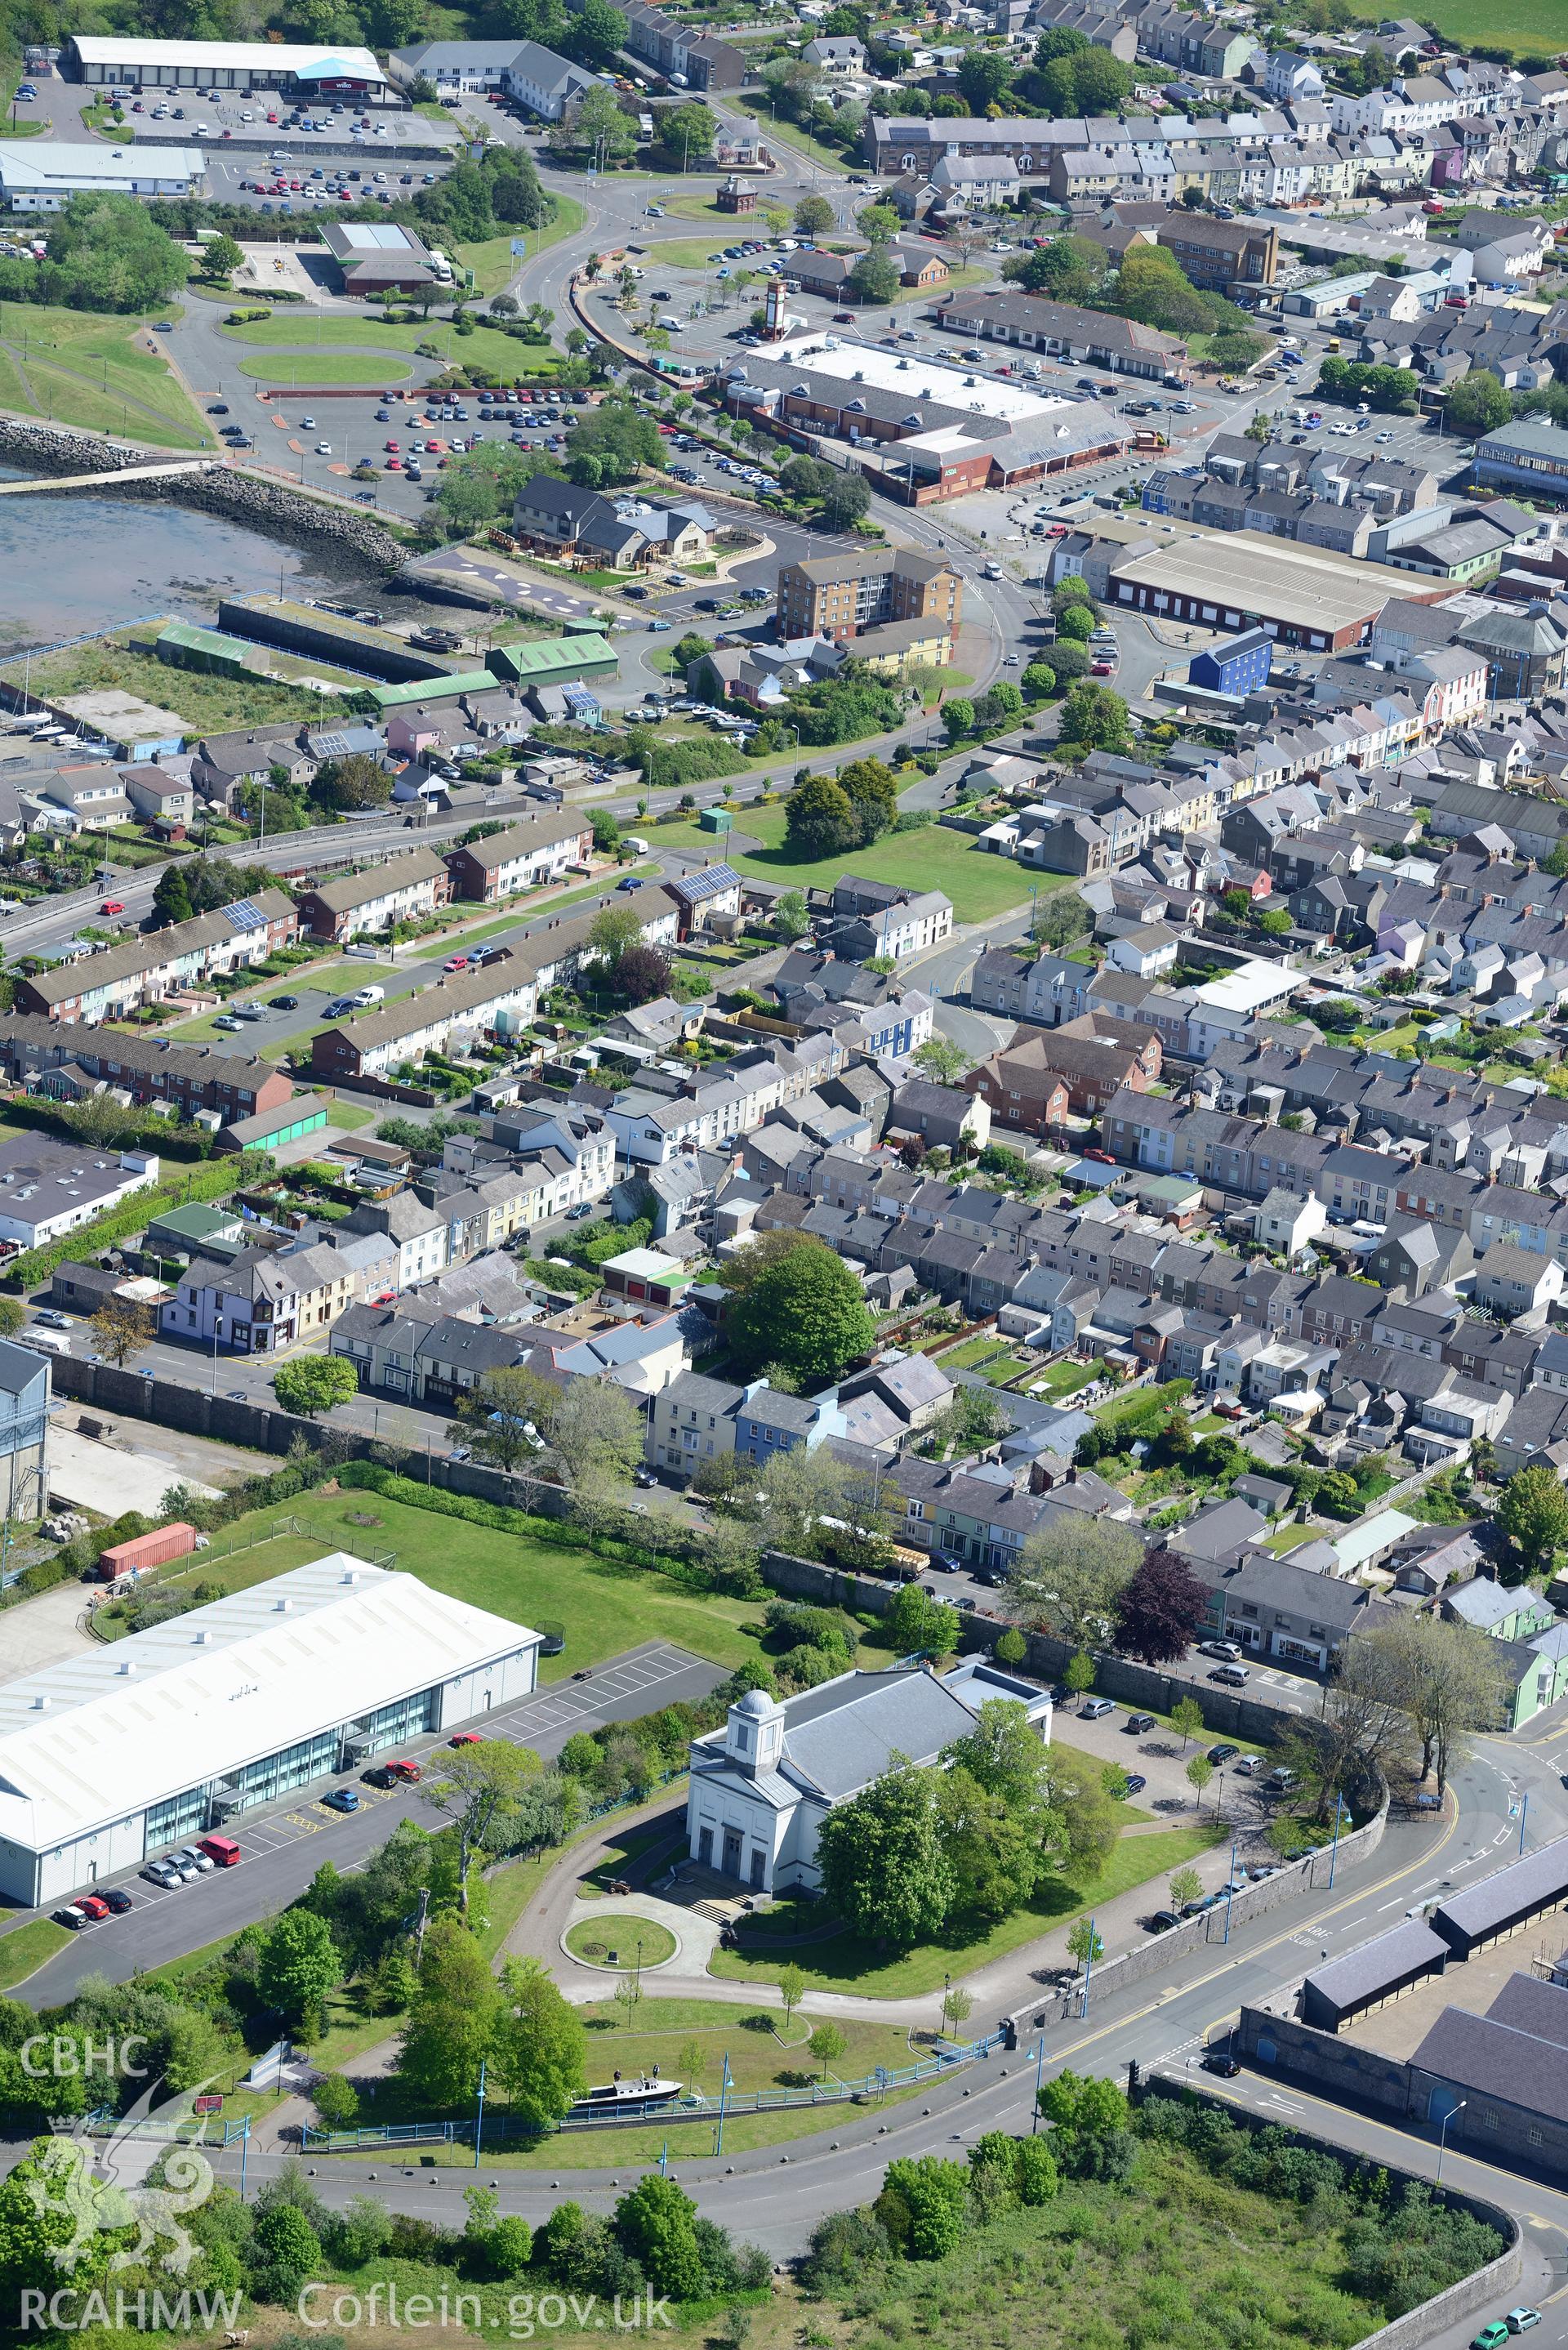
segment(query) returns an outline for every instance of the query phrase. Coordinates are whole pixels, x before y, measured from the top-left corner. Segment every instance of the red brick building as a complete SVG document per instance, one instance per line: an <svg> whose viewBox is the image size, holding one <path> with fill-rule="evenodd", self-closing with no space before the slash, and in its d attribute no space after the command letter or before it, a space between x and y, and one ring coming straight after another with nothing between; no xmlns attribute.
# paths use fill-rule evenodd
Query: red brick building
<svg viewBox="0 0 1568 2350"><path fill-rule="evenodd" d="M1157 1033L1091 1014L1050 1030L1019 1028L1006 1046L963 1079L964 1086L988 1102L994 1128L1043 1137L1060 1128L1067 1114L1096 1118L1121 1087L1146 1092L1158 1080L1163 1052Z"/></svg>

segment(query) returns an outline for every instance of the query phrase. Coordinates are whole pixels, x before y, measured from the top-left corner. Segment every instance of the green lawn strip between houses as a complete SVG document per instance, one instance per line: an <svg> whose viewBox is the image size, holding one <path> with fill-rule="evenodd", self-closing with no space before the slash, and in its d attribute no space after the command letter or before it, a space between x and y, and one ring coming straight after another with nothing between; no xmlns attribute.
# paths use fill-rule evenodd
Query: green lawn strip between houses
<svg viewBox="0 0 1568 2350"><path fill-rule="evenodd" d="M916 891L940 889L952 900L955 920L965 923L992 920L1026 902L1030 885L1024 870L1010 859L992 857L969 845L963 837L933 825L909 833L886 835L868 848L856 851L851 861L856 874ZM701 830L696 824L659 825L648 835L657 846L694 848L722 858L740 873L799 888L830 888L846 868L844 857L801 861L784 847L785 810L781 807L747 808L737 815L736 831L763 844L754 853L737 848L727 836ZM795 756L793 751L770 762L776 772ZM846 760L857 755L852 746L843 747ZM1060 877L1059 886L1071 887L1070 877Z"/></svg>
<svg viewBox="0 0 1568 2350"><path fill-rule="evenodd" d="M793 1962L802 1970L809 1987L882 1998L899 1998L940 1990L946 1975L966 1975L1147 1881L1161 1878L1210 1847L1226 1832L1219 1823L1208 1820L1199 1825L1121 1839L1100 1872L1076 1887L1060 1878L1049 1879L1026 1906L988 1929L955 1934L950 1940L923 1944L906 1954L888 1956L846 1933L777 1953L715 1950L709 1961L709 1972L731 1980L775 1983L782 1964Z"/></svg>

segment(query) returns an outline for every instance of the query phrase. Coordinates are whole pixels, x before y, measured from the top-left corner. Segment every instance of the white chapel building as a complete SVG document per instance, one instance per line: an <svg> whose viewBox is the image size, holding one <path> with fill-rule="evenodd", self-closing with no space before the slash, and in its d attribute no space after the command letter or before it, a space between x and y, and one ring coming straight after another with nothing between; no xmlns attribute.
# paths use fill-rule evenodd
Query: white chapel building
<svg viewBox="0 0 1568 2350"><path fill-rule="evenodd" d="M753 1690L730 1709L726 1726L692 1742L688 1813L689 1856L692 1860L756 1892L819 1887L815 1842L822 1819L888 1770L897 1757L928 1766L951 1743L972 1730L982 1702L999 1699L1020 1702L1044 1742L1051 1741L1052 1702L1048 1693L980 1658L964 1660L944 1678L929 1668L851 1672L782 1701Z"/></svg>

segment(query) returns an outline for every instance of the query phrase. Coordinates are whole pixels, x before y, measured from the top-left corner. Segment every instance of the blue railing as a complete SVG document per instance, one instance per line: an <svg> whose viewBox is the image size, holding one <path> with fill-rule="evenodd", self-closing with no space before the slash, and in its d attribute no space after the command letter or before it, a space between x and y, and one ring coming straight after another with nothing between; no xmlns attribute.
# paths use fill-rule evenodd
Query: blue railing
<svg viewBox="0 0 1568 2350"><path fill-rule="evenodd" d="M947 2075L973 2062L988 2058L1006 2039L1000 2030L970 2043L939 2045L931 2056L904 2067L879 2067L860 2080L816 2082L808 2089L729 2090L721 2097L697 2093L675 2104L637 2115L597 2114L568 2117L554 2126L560 2134L678 2122L713 2122L738 2115L836 2105L882 2095ZM335 2131L303 2126L302 2147L312 2151L332 2153L400 2145L468 2143L476 2126L473 2116L436 2121L393 2123ZM486 2143L509 2137L535 2137L534 2126L490 2113L483 2123Z"/></svg>

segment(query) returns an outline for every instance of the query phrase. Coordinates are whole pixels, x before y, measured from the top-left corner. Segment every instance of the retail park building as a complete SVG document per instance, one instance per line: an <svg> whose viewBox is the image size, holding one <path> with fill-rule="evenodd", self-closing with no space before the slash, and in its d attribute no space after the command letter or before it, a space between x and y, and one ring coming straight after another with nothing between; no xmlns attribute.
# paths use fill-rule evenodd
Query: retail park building
<svg viewBox="0 0 1568 2350"><path fill-rule="evenodd" d="M0 1690L0 1896L26 1907L46 1904L131 1869L159 1852L215 1827L233 1831L244 1812L333 1775L411 1737L451 1730L526 1696L535 1688L542 1636L432 1589L421 1581L338 1552L159 1626L8 1683Z"/></svg>

